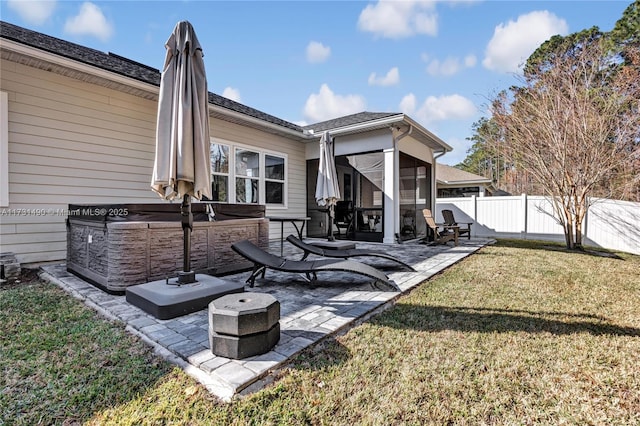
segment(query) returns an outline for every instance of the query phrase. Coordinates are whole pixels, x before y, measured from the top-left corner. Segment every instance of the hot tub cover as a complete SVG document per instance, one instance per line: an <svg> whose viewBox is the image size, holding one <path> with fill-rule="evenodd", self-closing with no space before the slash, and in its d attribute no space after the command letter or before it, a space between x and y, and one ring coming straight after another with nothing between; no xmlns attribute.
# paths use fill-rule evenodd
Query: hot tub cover
<svg viewBox="0 0 640 426"><path fill-rule="evenodd" d="M138 222L181 221L180 204L164 203L146 203L144 204L69 204L69 219L87 220L101 222L134 221ZM192 203L192 210L194 221L224 220L248 218L265 218L265 205L209 203ZM209 214L207 206L212 206L213 215Z"/></svg>

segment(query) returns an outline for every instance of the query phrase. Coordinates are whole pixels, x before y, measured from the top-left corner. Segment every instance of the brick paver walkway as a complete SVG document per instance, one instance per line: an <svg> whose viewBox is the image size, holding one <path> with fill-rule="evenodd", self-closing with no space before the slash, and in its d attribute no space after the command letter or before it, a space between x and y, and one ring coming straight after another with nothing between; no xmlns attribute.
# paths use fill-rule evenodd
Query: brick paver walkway
<svg viewBox="0 0 640 426"><path fill-rule="evenodd" d="M305 348L328 336L349 328L392 305L402 293L379 291L372 286L369 278L353 274L332 272L320 273L316 282L309 283L301 275L268 271L264 279L257 279L255 288L246 287L246 291L265 292L274 296L281 304L281 336L277 345L269 353L240 360L234 360L216 356L208 348L208 310L204 310L169 320L159 320L125 301L125 297L108 294L66 271L65 264L42 266L42 277L58 285L106 317L126 323L126 329L154 347L157 353L180 367L207 387L209 391L224 400L230 400L235 394L254 391L262 387L269 377L269 373ZM412 243L389 245L358 243L358 247L382 250L412 265L418 272L411 272L383 259L365 258L357 259L384 270L404 293L446 268L466 257L491 241L484 239L464 240L457 246L429 246ZM285 258L299 258L302 252L285 242ZM246 280L249 272L223 277L228 280ZM270 252L280 255L280 240L271 242Z"/></svg>

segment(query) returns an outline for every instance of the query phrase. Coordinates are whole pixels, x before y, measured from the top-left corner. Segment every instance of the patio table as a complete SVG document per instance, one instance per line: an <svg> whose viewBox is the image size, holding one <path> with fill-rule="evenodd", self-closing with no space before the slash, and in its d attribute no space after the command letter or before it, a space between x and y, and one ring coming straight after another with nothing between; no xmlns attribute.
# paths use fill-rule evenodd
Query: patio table
<svg viewBox="0 0 640 426"><path fill-rule="evenodd" d="M281 256L283 255L284 233L284 223L288 222L292 223L296 230L298 234L299 239L302 240L303 238L303 233L306 222L310 220L310 217L290 217L270 216L265 217L271 221L280 222L281 226L281 239L280 243L281 249ZM298 226L298 222L302 222L301 226Z"/></svg>

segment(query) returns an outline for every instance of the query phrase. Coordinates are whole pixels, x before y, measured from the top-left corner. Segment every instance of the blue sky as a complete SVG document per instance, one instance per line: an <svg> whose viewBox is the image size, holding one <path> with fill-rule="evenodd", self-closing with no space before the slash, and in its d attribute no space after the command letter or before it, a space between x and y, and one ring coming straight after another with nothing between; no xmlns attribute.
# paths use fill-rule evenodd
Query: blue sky
<svg viewBox="0 0 640 426"><path fill-rule="evenodd" d="M519 66L539 44L554 34L566 34L594 26L609 31L631 2L627 1L269 1L65 1L0 0L0 15L2 20L105 52L111 52L160 69L164 60L164 43L179 20L188 20L193 24L204 51L209 90L294 123L309 124L365 110L377 112L405 112L453 147L454 151L441 158L442 163L454 165L463 160L470 145L466 139L472 135L472 123L487 115L486 106L491 96L517 82Z"/></svg>

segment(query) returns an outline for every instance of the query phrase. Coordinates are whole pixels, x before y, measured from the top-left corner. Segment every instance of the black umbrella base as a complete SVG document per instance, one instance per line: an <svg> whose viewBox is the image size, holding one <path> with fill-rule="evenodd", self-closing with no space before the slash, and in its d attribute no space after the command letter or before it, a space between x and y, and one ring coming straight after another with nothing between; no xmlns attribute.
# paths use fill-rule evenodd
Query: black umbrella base
<svg viewBox="0 0 640 426"><path fill-rule="evenodd" d="M197 281L195 276L195 272L191 271L187 272L180 272L178 273L178 277L176 285L180 285L196 283Z"/></svg>
<svg viewBox="0 0 640 426"><path fill-rule="evenodd" d="M170 280L168 285L166 280L162 280L126 287L126 301L161 320L174 318L205 309L211 301L227 294L244 292L244 282L236 282L198 273L196 283L181 285L176 285L175 280Z"/></svg>

